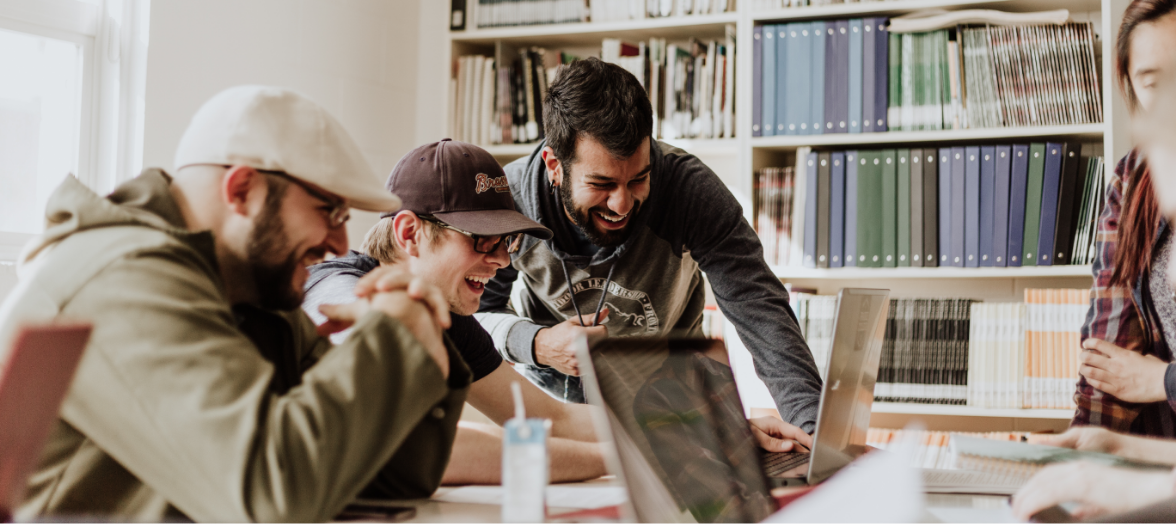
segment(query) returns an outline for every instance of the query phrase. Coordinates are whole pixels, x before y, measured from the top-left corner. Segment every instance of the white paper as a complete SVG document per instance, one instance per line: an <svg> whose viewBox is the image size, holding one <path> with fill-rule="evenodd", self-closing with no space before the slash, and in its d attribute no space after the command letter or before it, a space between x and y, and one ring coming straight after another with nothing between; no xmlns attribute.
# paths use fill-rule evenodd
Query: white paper
<svg viewBox="0 0 1176 524"><path fill-rule="evenodd" d="M916 443L910 438L884 451L873 451L862 457L807 494L768 518L766 522L914 522L922 520L924 500L921 473L910 465L914 455Z"/></svg>
<svg viewBox="0 0 1176 524"><path fill-rule="evenodd" d="M622 504L628 499L624 487L615 486L560 485L550 486L546 489L547 507L582 509L594 509ZM497 505L502 505L503 495L501 486L469 486L454 489L433 498L438 501Z"/></svg>

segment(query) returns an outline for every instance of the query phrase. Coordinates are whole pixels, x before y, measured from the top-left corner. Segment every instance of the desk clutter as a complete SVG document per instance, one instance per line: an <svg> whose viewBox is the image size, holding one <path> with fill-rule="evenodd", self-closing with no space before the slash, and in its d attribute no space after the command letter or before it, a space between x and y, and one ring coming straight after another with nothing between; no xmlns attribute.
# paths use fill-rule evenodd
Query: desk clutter
<svg viewBox="0 0 1176 524"><path fill-rule="evenodd" d="M1088 289L1026 289L1023 303L987 303L965 299L891 299L874 401L889 402L964 405L982 408L1031 408L1072 409L1074 386L1077 380L1080 331L1088 305ZM794 289L790 301L823 379L827 373L837 296L814 295Z"/></svg>
<svg viewBox="0 0 1176 524"><path fill-rule="evenodd" d="M765 167L758 172L754 183L755 225L770 265L827 268L856 267L1011 267L1091 264L1094 256L1094 240L1105 194L1102 144L1042 143L813 152L807 148L798 149L795 167Z"/></svg>

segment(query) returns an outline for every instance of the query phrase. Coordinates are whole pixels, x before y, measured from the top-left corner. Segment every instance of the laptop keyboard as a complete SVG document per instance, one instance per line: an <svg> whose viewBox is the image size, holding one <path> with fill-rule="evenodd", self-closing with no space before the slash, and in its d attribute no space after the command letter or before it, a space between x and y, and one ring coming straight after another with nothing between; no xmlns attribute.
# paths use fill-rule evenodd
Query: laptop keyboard
<svg viewBox="0 0 1176 524"><path fill-rule="evenodd" d="M764 454L762 464L765 474L769 477L776 477L796 467L807 463L811 453L803 452L770 452Z"/></svg>

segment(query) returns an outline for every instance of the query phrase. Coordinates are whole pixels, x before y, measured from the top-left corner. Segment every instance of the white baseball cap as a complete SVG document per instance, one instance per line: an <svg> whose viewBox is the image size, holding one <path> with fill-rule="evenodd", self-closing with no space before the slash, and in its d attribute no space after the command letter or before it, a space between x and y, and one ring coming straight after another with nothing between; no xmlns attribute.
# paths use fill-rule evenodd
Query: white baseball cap
<svg viewBox="0 0 1176 524"><path fill-rule="evenodd" d="M342 125L322 107L305 96L284 88L264 86L239 86L224 90L209 100L197 111L180 141L175 158L176 170L195 164L242 165L261 170L280 171L346 199L353 208L378 212L396 211L400 206L400 199L388 192Z"/></svg>

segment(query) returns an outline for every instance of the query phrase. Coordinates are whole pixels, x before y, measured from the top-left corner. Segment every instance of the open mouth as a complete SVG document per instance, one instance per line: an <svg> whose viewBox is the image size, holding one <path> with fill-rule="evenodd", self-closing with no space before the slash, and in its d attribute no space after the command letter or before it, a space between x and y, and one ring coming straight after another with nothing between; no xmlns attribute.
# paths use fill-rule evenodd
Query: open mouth
<svg viewBox="0 0 1176 524"><path fill-rule="evenodd" d="M486 284L490 279L492 277L466 276L464 280L469 289L476 294L479 294L483 292Z"/></svg>
<svg viewBox="0 0 1176 524"><path fill-rule="evenodd" d="M605 230L618 230L625 227L629 218L629 214L621 215L597 211L593 211L592 213L595 218L597 223Z"/></svg>

